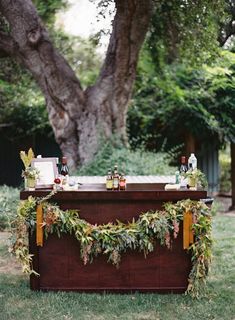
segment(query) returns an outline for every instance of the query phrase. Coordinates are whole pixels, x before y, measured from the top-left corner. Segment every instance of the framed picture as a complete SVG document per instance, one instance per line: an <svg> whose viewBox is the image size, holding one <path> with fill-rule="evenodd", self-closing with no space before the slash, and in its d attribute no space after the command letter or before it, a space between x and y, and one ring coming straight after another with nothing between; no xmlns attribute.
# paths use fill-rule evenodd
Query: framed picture
<svg viewBox="0 0 235 320"><path fill-rule="evenodd" d="M58 160L57 158L34 158L31 163L31 166L38 169L39 171L39 177L37 180L36 185L36 189L45 188L52 188L54 183L55 178L58 174L57 164Z"/></svg>

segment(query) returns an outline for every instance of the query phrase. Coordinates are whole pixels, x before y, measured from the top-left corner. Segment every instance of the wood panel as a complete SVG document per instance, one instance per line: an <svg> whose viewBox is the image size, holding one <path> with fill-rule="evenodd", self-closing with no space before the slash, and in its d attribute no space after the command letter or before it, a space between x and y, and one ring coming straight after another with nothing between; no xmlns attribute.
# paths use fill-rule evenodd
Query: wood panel
<svg viewBox="0 0 235 320"><path fill-rule="evenodd" d="M36 290L71 290L95 292L99 291L122 292L128 292L139 291L144 292L148 291L167 292L182 292L186 290L187 286L187 280L191 266L190 256L183 250L182 239L182 231L178 239L174 241L172 249L168 249L157 243L156 249L145 258L143 253L135 251L129 251L123 254L119 268L117 268L107 261L107 257L103 256L99 256L91 263L84 266L80 256L80 251L79 242L72 236L64 234L60 239L55 235L50 235L42 248L36 248L36 255L38 264L37 271L40 272L40 277L31 276L31 289ZM31 253L35 254L32 250Z"/></svg>

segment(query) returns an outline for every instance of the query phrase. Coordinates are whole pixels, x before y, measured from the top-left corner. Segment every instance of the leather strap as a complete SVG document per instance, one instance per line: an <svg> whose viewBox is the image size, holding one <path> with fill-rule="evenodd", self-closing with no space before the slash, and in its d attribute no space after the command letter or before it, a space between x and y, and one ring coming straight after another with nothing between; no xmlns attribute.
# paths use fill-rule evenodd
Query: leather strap
<svg viewBox="0 0 235 320"><path fill-rule="evenodd" d="M37 225L36 232L36 238L37 246L43 246L43 211L42 204L40 204L37 206L36 215L36 221Z"/></svg>

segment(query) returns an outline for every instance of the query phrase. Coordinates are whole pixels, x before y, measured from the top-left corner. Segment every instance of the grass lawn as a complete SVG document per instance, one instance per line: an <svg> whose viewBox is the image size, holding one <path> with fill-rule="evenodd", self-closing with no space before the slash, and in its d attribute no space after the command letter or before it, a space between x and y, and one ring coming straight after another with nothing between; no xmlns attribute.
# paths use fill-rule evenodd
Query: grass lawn
<svg viewBox="0 0 235 320"><path fill-rule="evenodd" d="M6 241L6 234L0 233L0 320L34 319L48 320L73 319L95 319L99 320L108 319L122 319L155 320L159 319L164 320L186 319L195 320L205 319L226 320L235 320L235 217L231 217L219 215L213 218L213 234L216 241L214 245L214 257L208 284L208 293L206 298L196 300L184 295L136 294L125 295L111 294L101 294L57 293L43 293L30 291L29 286L28 278L22 275L14 259L9 256L7 252Z"/></svg>

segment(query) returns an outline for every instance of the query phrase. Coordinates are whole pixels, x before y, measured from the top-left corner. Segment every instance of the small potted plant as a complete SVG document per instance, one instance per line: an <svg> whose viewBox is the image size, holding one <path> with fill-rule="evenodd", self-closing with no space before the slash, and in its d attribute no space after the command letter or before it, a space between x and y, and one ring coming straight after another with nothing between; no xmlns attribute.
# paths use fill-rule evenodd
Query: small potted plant
<svg viewBox="0 0 235 320"><path fill-rule="evenodd" d="M25 168L25 169L22 173L22 177L26 178L25 179L26 187L30 189L34 189L36 185L36 181L39 176L39 170L30 166L30 167Z"/></svg>
<svg viewBox="0 0 235 320"><path fill-rule="evenodd" d="M194 188L197 189L198 187L203 189L207 187L208 184L205 176L203 172L196 168L197 169L192 170L188 170L185 175L188 180L188 185L190 188Z"/></svg>
<svg viewBox="0 0 235 320"><path fill-rule="evenodd" d="M20 151L20 157L23 163L24 163L25 169L22 173L22 177L24 177L25 181L25 188L34 189L36 184L36 180L39 176L39 170L35 168L31 167L31 162L34 157L34 154L32 149L30 148L27 153L24 151Z"/></svg>

